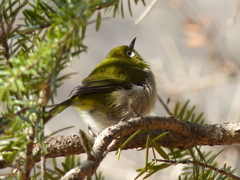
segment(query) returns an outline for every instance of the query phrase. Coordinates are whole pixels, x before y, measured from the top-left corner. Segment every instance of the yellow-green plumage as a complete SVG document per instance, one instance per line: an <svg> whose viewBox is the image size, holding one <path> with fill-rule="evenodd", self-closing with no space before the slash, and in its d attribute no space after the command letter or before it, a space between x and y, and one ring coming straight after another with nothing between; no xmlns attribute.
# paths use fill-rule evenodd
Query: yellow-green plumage
<svg viewBox="0 0 240 180"><path fill-rule="evenodd" d="M122 119L128 119L132 117L137 113L143 116L148 115L155 104L156 98L156 89L154 76L146 62L142 58L134 49L136 37L129 46L120 46L110 51L105 60L104 60L92 71L88 77L83 80L81 85L76 87L71 93L72 97L66 101L58 105L50 111L50 114L55 114L60 112L70 105L76 107L85 122L92 128L99 131L111 125L116 124Z"/></svg>

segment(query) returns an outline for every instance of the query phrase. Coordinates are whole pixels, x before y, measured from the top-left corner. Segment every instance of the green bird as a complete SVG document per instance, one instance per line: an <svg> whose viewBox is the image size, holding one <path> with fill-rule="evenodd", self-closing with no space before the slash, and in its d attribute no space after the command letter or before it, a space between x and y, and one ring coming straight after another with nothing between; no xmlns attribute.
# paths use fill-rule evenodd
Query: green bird
<svg viewBox="0 0 240 180"><path fill-rule="evenodd" d="M145 116L148 115L155 105L157 94L155 80L154 76L149 66L139 54L133 49L137 38L134 38L129 46L122 46L112 49L104 60L91 72L89 76L82 81L81 85L74 88L70 94L71 97L67 100L55 106L48 114L52 114L44 121L46 122L53 116L62 111L69 106L73 106L77 108L82 119L94 130L99 132L108 127L117 123L123 119L127 120L137 115Z"/></svg>

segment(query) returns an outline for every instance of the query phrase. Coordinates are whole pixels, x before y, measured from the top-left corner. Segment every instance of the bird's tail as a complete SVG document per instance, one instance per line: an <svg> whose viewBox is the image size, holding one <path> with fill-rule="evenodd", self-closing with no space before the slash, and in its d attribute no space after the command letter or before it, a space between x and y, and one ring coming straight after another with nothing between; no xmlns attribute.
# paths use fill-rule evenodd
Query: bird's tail
<svg viewBox="0 0 240 180"><path fill-rule="evenodd" d="M50 110L47 114L44 119L44 124L46 123L53 117L57 114L61 112L71 105L72 105L72 99L69 99L57 105Z"/></svg>

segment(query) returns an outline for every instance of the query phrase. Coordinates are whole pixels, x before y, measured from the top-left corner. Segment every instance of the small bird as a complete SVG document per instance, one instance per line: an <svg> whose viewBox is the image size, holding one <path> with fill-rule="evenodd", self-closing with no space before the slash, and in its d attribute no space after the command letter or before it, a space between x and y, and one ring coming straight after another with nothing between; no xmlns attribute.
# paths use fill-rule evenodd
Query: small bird
<svg viewBox="0 0 240 180"><path fill-rule="evenodd" d="M69 106L76 107L80 115L85 122L87 124L95 131L99 132L108 127L117 123L123 119L127 120L137 115L144 116L148 115L155 105L157 94L155 80L154 76L149 66L139 54L133 49L137 38L134 38L129 46L122 46L112 49L104 60L91 72L89 76L82 81L81 85L74 88L70 94L71 97L67 100L57 105L51 110L48 112L52 115L45 119L45 123L53 116L62 111Z"/></svg>

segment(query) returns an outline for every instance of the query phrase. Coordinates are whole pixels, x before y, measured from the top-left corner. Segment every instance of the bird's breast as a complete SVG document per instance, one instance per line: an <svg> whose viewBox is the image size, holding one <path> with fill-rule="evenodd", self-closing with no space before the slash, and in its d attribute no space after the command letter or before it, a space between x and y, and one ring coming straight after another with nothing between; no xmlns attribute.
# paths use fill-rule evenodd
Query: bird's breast
<svg viewBox="0 0 240 180"><path fill-rule="evenodd" d="M140 85L132 84L132 87L129 89L125 89L123 88L118 90L111 93L109 97L109 102L111 102L110 106L112 107L114 111L118 112L118 115L122 117L123 118L128 119L134 116L134 114L138 114L142 116L144 116L148 115L155 105L157 95L156 90L156 86L154 77L153 73L149 70L147 77Z"/></svg>

